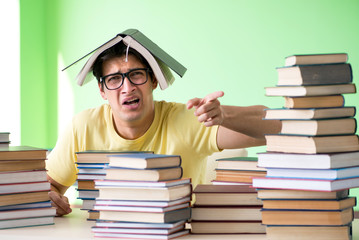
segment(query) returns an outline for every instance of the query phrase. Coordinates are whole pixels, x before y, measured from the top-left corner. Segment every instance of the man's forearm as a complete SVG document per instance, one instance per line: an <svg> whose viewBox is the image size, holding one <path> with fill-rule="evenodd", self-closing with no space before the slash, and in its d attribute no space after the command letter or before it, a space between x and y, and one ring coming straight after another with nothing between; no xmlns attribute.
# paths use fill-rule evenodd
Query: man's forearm
<svg viewBox="0 0 359 240"><path fill-rule="evenodd" d="M281 129L281 122L278 120L263 120L264 115L264 111L267 107L260 105L245 107L232 106L222 105L223 120L221 126L232 130L238 132L242 133L254 138L264 138L264 135L267 134L279 133Z"/></svg>

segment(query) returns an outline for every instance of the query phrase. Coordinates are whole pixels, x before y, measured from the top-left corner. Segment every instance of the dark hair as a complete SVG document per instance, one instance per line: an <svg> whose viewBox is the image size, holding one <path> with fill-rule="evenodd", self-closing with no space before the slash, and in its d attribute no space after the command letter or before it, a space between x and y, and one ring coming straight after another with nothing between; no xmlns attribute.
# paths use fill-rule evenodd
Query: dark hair
<svg viewBox="0 0 359 240"><path fill-rule="evenodd" d="M103 62L112 58L125 56L127 51L127 46L122 42L120 42L115 45L109 48L100 54L95 61L93 67L93 74L96 78L99 83L100 79L103 75L102 66L103 68ZM130 47L128 50L128 55L132 55L136 57L141 63L145 65L146 68L150 68L152 70L146 59L139 53L135 50ZM150 75L153 82L155 80L154 75L151 70L151 75Z"/></svg>

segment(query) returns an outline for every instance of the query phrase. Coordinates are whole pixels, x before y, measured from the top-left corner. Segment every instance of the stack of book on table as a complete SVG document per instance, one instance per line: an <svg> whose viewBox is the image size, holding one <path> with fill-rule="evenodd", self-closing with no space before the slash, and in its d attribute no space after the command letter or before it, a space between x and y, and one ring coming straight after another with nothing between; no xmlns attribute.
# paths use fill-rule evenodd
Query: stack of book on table
<svg viewBox="0 0 359 240"><path fill-rule="evenodd" d="M0 132L0 148L8 147L10 144L10 132Z"/></svg>
<svg viewBox="0 0 359 240"><path fill-rule="evenodd" d="M99 193L95 186L94 180L105 179L105 169L109 161L107 156L113 154L127 154L148 153L152 153L154 152L132 151L126 151L104 150L89 150L87 151L76 152L76 162L78 170L77 179L77 183L78 199L82 200L81 210L88 211L89 215L87 220L95 220L97 217L97 211L93 210L95 202L95 198L98 197Z"/></svg>
<svg viewBox="0 0 359 240"><path fill-rule="evenodd" d="M356 204L356 198L349 195L349 189L359 187L359 143L356 131L355 107L345 107L343 94L356 92L352 79L351 67L347 60L347 54L319 54L317 55L292 56L287 59L295 58L306 60L299 63L291 63L287 60L287 67L278 68L279 77L278 86L266 89L266 95L271 96L281 96L285 98L285 109L267 109L265 119L278 119L282 121L282 130L278 135L266 135L267 145L267 152L258 154L258 165L267 169L267 177L253 178L253 187L258 188L258 197L263 200L262 221L266 226L267 239L336 239L340 240L351 239L351 226L353 219L353 208Z"/></svg>
<svg viewBox="0 0 359 240"><path fill-rule="evenodd" d="M224 158L216 159L217 165L215 172L215 179L211 182L214 184L223 184L228 185L226 184L247 185L252 185L252 177L265 176L266 174L266 168L261 168L257 166L258 158L256 157L230 157L228 158Z"/></svg>
<svg viewBox="0 0 359 240"><path fill-rule="evenodd" d="M120 155L108 155L109 163L106 172L105 178L101 180L95 180L95 186L99 191L99 197L96 198L94 210L98 211L99 215L95 225L92 229L96 237L140 238L153 239L170 239L188 234L189 230L185 229L186 223L190 218L191 214L191 209L190 205L192 190L191 179L182 178L181 156L177 155L151 154L124 154Z"/></svg>
<svg viewBox="0 0 359 240"><path fill-rule="evenodd" d="M191 229L191 233L210 234L237 234L260 233L265 233L265 227L261 221L261 215L262 201L257 196L257 191L249 185L225 185L199 184L193 191L195 198L195 203L192 208Z"/></svg>
<svg viewBox="0 0 359 240"><path fill-rule="evenodd" d="M50 190L50 184L47 180L47 176L45 168L45 161L47 157L47 150L28 146L10 146L0 148L0 229L24 227L54 224L54 217L56 213L56 209L52 207L48 194Z"/></svg>

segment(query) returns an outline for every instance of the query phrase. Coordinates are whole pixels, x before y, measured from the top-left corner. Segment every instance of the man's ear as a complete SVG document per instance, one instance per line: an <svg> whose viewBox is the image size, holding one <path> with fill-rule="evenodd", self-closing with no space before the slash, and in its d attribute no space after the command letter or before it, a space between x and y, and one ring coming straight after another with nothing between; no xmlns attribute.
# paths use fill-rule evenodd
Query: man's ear
<svg viewBox="0 0 359 240"><path fill-rule="evenodd" d="M153 76L151 80L153 81L151 81L152 85L152 88L153 90L157 88L158 84L158 82L155 76Z"/></svg>
<svg viewBox="0 0 359 240"><path fill-rule="evenodd" d="M101 96L104 100L107 100L107 97L104 91L104 88L102 87L104 87L102 83L98 82L98 85Z"/></svg>

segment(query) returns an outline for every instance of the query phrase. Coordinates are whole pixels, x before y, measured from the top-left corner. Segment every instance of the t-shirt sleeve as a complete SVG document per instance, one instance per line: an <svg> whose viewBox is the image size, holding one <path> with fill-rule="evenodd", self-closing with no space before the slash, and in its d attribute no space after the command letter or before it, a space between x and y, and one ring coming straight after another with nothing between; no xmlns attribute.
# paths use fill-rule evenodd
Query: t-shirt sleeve
<svg viewBox="0 0 359 240"><path fill-rule="evenodd" d="M194 109L187 110L186 105L181 105L177 104L177 110L173 112L173 116L170 116L171 119L174 119L175 123L174 124L175 128L174 128L178 135L181 135L183 139L183 143L187 143L191 149L195 149L198 153L206 155L210 155L214 152L220 151L217 145L217 138L218 126L207 127L198 121L198 118L194 114Z"/></svg>
<svg viewBox="0 0 359 240"><path fill-rule="evenodd" d="M78 151L76 134L73 126L73 122L71 122L59 138L54 148L50 153L46 162L46 168L50 177L58 183L68 187L75 183L77 176L77 168L75 164L76 160L76 152Z"/></svg>

